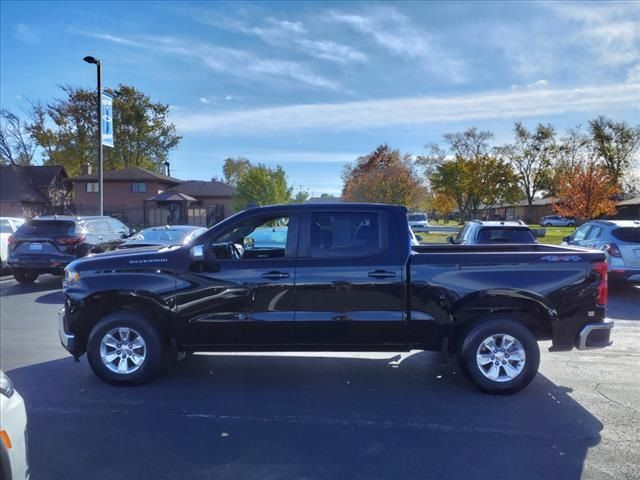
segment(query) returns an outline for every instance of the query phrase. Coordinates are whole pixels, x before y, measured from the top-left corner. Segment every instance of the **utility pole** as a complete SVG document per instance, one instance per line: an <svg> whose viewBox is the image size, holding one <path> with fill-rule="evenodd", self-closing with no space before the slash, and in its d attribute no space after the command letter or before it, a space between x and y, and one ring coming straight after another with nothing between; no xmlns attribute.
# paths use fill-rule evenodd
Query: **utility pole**
<svg viewBox="0 0 640 480"><path fill-rule="evenodd" d="M102 132L102 98L101 75L101 64L99 60L91 56L86 56L83 60L88 63L97 65L97 102L98 136L98 173L99 207L99 214L100 216L104 215L104 200L103 177L103 148L102 141L103 143Z"/></svg>

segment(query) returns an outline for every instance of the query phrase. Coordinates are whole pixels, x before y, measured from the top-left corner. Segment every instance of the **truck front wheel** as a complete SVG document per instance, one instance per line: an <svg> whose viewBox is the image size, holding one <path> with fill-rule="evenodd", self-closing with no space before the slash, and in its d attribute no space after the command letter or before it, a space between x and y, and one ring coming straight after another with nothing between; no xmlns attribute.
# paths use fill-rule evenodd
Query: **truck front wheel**
<svg viewBox="0 0 640 480"><path fill-rule="evenodd" d="M87 356L92 369L100 378L109 383L117 385L136 385L149 382L157 378L162 371L165 364L165 351L163 339L156 328L140 313L130 310L120 310L107 315L98 322L89 335L87 343Z"/></svg>
<svg viewBox="0 0 640 480"><path fill-rule="evenodd" d="M460 359L463 370L470 380L479 388L487 393L498 394L507 394L514 393L523 389L531 382L537 373L540 359L540 354L537 340L531 331L523 325L507 319L493 319L478 324L469 331L463 340L460 349Z"/></svg>

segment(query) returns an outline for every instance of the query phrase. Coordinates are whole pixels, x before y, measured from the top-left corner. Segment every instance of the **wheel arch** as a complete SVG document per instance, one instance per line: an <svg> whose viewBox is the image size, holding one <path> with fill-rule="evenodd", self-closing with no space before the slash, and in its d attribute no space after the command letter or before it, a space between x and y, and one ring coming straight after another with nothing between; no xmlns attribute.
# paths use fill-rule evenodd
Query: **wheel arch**
<svg viewBox="0 0 640 480"><path fill-rule="evenodd" d="M82 300L82 306L78 310L78 316L76 320L77 330L78 348L85 353L89 334L98 322L107 315L119 310L132 310L142 315L151 323L169 340L171 336L170 325L170 320L173 313L168 304L161 298L151 292L127 290L114 290L95 293Z"/></svg>
<svg viewBox="0 0 640 480"><path fill-rule="evenodd" d="M557 312L547 299L533 292L508 289L490 289L472 293L456 301L452 308L454 339L452 347L457 346L469 330L479 323L489 320L499 318L512 320L529 328L538 340L552 338L552 324L557 318Z"/></svg>

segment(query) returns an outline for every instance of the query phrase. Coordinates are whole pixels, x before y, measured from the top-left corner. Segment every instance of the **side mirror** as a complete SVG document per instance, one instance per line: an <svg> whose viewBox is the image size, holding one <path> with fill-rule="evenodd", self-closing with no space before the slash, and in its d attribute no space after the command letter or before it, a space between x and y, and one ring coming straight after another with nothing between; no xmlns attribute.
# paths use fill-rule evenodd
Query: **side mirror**
<svg viewBox="0 0 640 480"><path fill-rule="evenodd" d="M568 242L571 240L571 236L569 235L570 236L565 236L561 239L563 239L563 241Z"/></svg>
<svg viewBox="0 0 640 480"><path fill-rule="evenodd" d="M420 242L424 241L423 240L423 237L420 235L415 235L415 238Z"/></svg>
<svg viewBox="0 0 640 480"><path fill-rule="evenodd" d="M542 238L546 237L546 229L533 229L532 232L533 232L535 237L538 238Z"/></svg>
<svg viewBox="0 0 640 480"><path fill-rule="evenodd" d="M202 245L196 245L190 248L190 255L193 261L203 261L205 258L204 246Z"/></svg>
<svg viewBox="0 0 640 480"><path fill-rule="evenodd" d="M452 236L448 236L446 239L447 242L451 244L452 244L456 243L454 242L454 238Z"/></svg>

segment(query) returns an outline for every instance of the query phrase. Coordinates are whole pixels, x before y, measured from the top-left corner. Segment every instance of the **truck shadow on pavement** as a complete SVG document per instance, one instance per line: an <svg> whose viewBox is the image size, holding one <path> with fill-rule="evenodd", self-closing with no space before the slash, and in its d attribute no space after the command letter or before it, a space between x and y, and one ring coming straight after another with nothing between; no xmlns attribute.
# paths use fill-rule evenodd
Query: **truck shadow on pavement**
<svg viewBox="0 0 640 480"><path fill-rule="evenodd" d="M607 308L607 316L615 319L628 320L636 320L640 321L640 285L627 283L614 283L609 286L609 300Z"/></svg>
<svg viewBox="0 0 640 480"><path fill-rule="evenodd" d="M146 386L127 388L108 386L93 375L84 357L78 365L66 358L9 371L28 407L32 478L112 479L126 459L127 478L160 479L237 478L250 479L415 479L444 478L484 479L497 475L504 478L579 479L588 450L600 442L601 422L570 397L571 390L554 384L541 373L526 390L511 396L491 396L476 391L462 376L454 363L443 365L438 354L422 352L411 354L324 354L233 354L193 355L170 369L166 377Z"/></svg>
<svg viewBox="0 0 640 480"><path fill-rule="evenodd" d="M4 284L0 290L0 296L12 296L32 293L50 291L54 289L61 291L62 285L62 277L50 275L41 275L35 283L29 284L22 284L15 282L6 286Z"/></svg>

